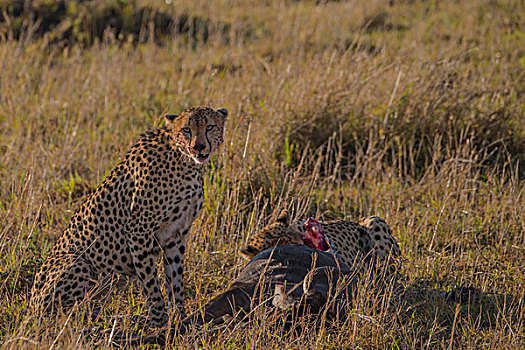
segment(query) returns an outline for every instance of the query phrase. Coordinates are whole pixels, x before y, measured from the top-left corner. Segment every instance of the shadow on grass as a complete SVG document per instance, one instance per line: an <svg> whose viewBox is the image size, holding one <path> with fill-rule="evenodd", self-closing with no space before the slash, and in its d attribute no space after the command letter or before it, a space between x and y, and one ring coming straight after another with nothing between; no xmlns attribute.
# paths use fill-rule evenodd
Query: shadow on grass
<svg viewBox="0 0 525 350"><path fill-rule="evenodd" d="M524 314L524 299L510 294L500 294L486 291L473 287L456 287L446 291L424 287L431 281L419 281L417 285L406 288L399 301L402 306L402 311L398 313L400 325L406 324L421 323L426 331L428 339L432 338L432 332L435 332L434 338L448 343L453 341L461 343L468 340L473 334L475 338L483 338L483 334L499 333L503 334L509 331L522 329L525 325Z"/></svg>

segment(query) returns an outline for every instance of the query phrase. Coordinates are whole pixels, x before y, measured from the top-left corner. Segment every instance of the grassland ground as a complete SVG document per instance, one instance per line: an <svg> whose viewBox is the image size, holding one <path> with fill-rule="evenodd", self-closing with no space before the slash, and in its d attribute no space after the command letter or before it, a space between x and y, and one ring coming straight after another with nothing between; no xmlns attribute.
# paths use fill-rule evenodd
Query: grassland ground
<svg viewBox="0 0 525 350"><path fill-rule="evenodd" d="M516 0L436 1L188 1L34 1L19 10L14 1L0 1L0 141L0 342L5 349L107 347L107 337L92 339L78 331L92 326L78 313L33 320L27 300L33 276L76 208L113 168L140 133L163 122L160 115L196 105L226 107L230 112L225 143L206 168L204 209L192 229L185 270L187 310L192 311L228 286L243 265L237 252L249 235L275 218L281 209L288 208L296 218L310 216L322 219L379 215L390 224L403 252L402 280L407 292L403 299L370 295L364 288L347 323L340 327L303 327L303 333L286 333L263 313L252 323L213 333L192 334L174 339L174 348L229 349L233 348L498 349L521 349L525 347L525 123L525 2ZM144 300L136 284L114 298L97 323L131 330L130 316L141 312ZM471 287L474 295L463 299L452 292L458 287Z"/></svg>

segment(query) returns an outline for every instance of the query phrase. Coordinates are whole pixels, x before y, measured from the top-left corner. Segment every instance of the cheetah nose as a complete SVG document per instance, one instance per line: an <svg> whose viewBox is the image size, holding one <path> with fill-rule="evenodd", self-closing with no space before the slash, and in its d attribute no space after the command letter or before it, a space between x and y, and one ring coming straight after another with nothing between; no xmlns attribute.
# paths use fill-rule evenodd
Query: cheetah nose
<svg viewBox="0 0 525 350"><path fill-rule="evenodd" d="M200 152L205 149L205 145L200 143L195 143L193 147L193 149L197 151L198 152Z"/></svg>

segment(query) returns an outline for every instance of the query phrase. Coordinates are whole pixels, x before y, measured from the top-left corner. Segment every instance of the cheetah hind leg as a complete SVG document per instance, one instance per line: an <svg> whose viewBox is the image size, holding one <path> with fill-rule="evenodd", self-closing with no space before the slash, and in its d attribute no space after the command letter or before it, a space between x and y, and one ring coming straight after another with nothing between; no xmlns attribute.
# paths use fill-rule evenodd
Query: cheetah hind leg
<svg viewBox="0 0 525 350"><path fill-rule="evenodd" d="M115 289L124 287L127 283L127 279L116 278L116 275L100 279L98 275L94 273L91 263L82 257L67 257L62 273L54 274L51 278L56 281L48 281L47 291L43 291L43 295L48 295L46 299L52 303L53 309L60 309L67 310L77 306L89 306L84 314L84 319L96 321L106 305L110 302Z"/></svg>
<svg viewBox="0 0 525 350"><path fill-rule="evenodd" d="M91 264L78 256L72 255L62 255L57 257L53 261L58 264L53 267L49 267L43 266L43 271L40 276L33 289L32 305L40 311L53 314L60 310L65 311L69 310L84 300L86 296L86 291L91 290L95 285L96 278L92 271Z"/></svg>

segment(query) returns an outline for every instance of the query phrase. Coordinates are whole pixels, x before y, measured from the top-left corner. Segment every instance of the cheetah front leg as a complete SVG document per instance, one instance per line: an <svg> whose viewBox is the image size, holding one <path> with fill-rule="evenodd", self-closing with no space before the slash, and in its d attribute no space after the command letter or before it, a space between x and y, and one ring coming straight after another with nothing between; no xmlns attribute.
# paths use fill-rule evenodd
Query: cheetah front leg
<svg viewBox="0 0 525 350"><path fill-rule="evenodd" d="M164 270L166 278L166 288L168 299L168 306L171 311L175 306L180 313L182 319L185 317L184 304L183 268L185 248L185 237L188 230L185 230L180 234L173 235L171 239L164 246L163 258L164 264Z"/></svg>
<svg viewBox="0 0 525 350"><path fill-rule="evenodd" d="M149 325L156 327L164 325L167 321L167 314L165 308L165 302L161 292L159 281L157 276L156 261L156 241L153 233L147 224L140 219L144 213L133 215L137 219L129 223L126 231L128 238L128 244L133 260L136 275L141 283L144 295L147 299L148 319Z"/></svg>
<svg viewBox="0 0 525 350"><path fill-rule="evenodd" d="M164 270L166 278L166 289L168 297L168 303L170 311L175 307L179 310L182 319L186 316L184 309L184 285L183 281L184 259L186 238L194 221L202 207L202 194L196 193L188 195L189 202L184 202L180 203L176 210L178 213L180 207L186 215L175 216L171 224L164 226L156 235L157 239L161 245L163 250L163 254ZM186 210L190 207L189 211Z"/></svg>

